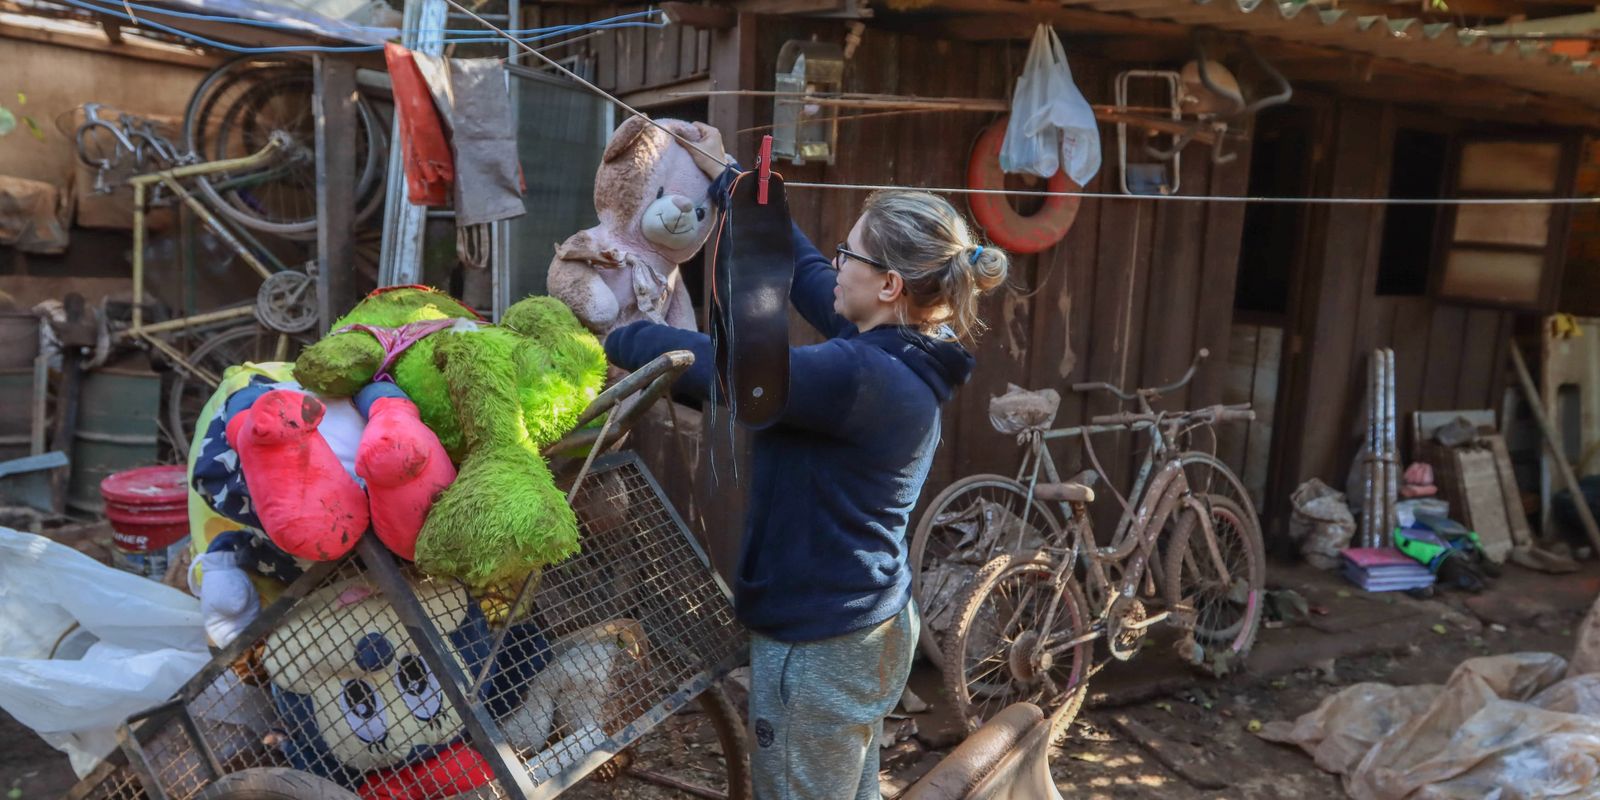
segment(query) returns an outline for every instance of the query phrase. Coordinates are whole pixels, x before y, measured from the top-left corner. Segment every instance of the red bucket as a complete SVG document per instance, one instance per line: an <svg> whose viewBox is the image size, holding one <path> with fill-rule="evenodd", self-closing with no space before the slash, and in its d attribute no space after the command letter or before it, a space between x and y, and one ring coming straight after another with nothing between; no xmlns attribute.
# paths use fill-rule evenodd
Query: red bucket
<svg viewBox="0 0 1600 800"><path fill-rule="evenodd" d="M169 564L186 548L189 535L186 468L181 464L138 468L116 473L103 480L100 487L105 506L105 513L112 526L117 566L128 571L158 580L163 577Z"/></svg>

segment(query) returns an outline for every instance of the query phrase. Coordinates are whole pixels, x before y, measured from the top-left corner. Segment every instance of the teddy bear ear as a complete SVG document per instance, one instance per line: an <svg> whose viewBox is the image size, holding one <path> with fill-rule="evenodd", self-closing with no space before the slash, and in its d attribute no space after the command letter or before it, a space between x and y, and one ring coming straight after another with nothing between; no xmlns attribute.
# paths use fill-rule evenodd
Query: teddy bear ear
<svg viewBox="0 0 1600 800"><path fill-rule="evenodd" d="M630 150L634 142L649 127L649 123L643 116L633 116L626 120L613 134L603 154L603 163L608 163L617 159Z"/></svg>

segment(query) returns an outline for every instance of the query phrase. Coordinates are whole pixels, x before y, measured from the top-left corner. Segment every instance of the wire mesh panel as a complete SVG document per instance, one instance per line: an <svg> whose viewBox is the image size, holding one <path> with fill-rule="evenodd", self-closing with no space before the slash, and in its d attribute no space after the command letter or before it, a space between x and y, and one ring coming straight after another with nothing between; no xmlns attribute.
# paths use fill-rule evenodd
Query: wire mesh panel
<svg viewBox="0 0 1600 800"><path fill-rule="evenodd" d="M183 692L194 734L179 714L156 715L138 729L139 753L165 798L195 798L217 775L255 767L288 767L319 775L371 798L505 797L506 788L476 742L500 745L514 769L526 770L536 796L552 796L592 771L705 689L716 673L736 665L746 644L725 593L692 538L634 455L625 454L598 461L573 502L581 527L582 553L530 580L518 601L475 597L456 582L427 578L372 548L290 588L304 595L229 659L228 668L204 673ZM78 797L132 800L143 796L137 770L121 767L74 793ZM386 596L383 586L399 587L408 597ZM429 641L441 642L443 653L427 650ZM417 627L423 617L437 633Z"/></svg>

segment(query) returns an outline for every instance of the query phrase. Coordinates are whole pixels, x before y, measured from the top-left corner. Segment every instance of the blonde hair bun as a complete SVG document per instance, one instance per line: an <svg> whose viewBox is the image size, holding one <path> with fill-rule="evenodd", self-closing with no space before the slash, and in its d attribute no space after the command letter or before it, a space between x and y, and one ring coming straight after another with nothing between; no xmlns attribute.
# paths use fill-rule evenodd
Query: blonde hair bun
<svg viewBox="0 0 1600 800"><path fill-rule="evenodd" d="M928 321L933 328L948 325L958 337L968 338L985 327L978 313L979 297L1003 285L1009 270L1009 257L1002 249L978 242L967 222L946 199L930 192L909 190L880 190L868 196L863 211L863 245L905 280L905 294L915 306L933 312Z"/></svg>

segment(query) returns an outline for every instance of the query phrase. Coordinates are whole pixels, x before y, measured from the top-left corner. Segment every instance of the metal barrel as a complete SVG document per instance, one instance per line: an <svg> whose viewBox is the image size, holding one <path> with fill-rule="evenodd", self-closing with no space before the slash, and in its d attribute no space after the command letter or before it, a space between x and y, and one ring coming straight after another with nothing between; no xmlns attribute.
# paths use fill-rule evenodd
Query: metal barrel
<svg viewBox="0 0 1600 800"><path fill-rule="evenodd" d="M71 454L71 476L68 487L67 505L76 510L93 514L103 514L104 505L100 490L101 482L114 473L155 463L159 439L160 375L147 370L120 368L106 368L86 374L81 385L78 422Z"/></svg>

